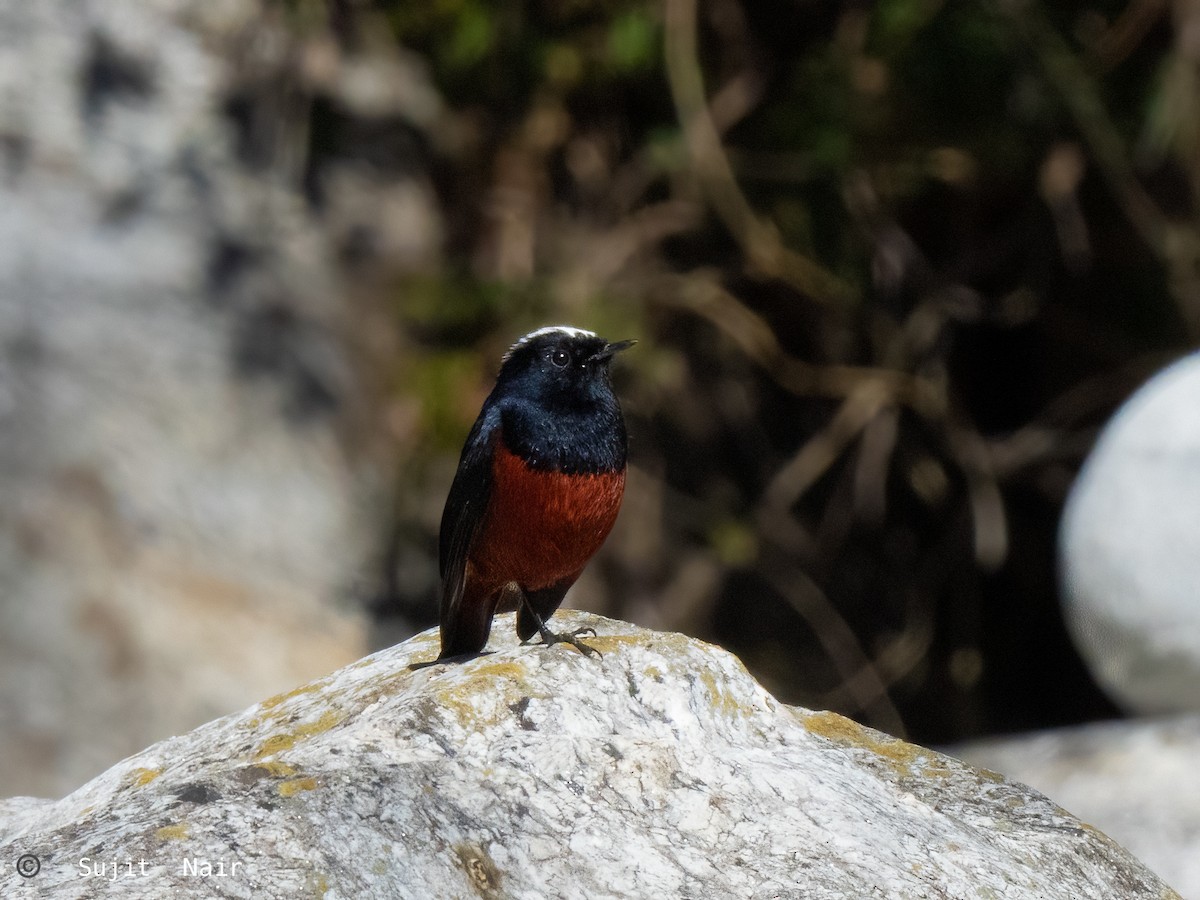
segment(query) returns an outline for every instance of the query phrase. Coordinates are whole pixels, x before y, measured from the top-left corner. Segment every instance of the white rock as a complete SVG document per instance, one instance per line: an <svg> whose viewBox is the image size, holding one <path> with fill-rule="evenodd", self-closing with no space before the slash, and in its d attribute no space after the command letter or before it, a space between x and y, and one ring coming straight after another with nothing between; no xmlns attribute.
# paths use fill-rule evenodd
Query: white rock
<svg viewBox="0 0 1200 900"><path fill-rule="evenodd" d="M987 767L1042 791L1126 847L1187 897L1200 897L1200 779L1196 774L1196 762L1200 757L1200 717L1192 716L1177 719L1129 721L1096 724L1014 737L976 742L951 751L970 764Z"/></svg>
<svg viewBox="0 0 1200 900"><path fill-rule="evenodd" d="M1200 355L1193 354L1157 375L1125 404L1107 426L1075 484L1065 510L1060 535L1065 611L1075 642L1099 683L1120 702L1139 712L1200 711Z"/></svg>
<svg viewBox="0 0 1200 900"><path fill-rule="evenodd" d="M1035 792L931 751L870 731L834 714L803 711L774 701L731 655L707 644L566 610L554 619L555 627L595 626L602 659L586 659L568 647L516 646L511 615L498 617L488 656L409 669L437 655L437 635L430 631L308 685L149 748L59 801L16 800L0 805L0 861L11 867L24 852L40 857L41 872L25 881L10 872L3 883L6 897L321 897L334 898L515 897L968 898L1172 898L1178 896L1124 850ZM100 861L120 875L111 882L94 874Z"/></svg>
<svg viewBox="0 0 1200 900"><path fill-rule="evenodd" d="M245 39L202 29L265 15L256 0L106 0L100 2L0 0L0 723L0 791L60 792L96 774L132 751L360 656L367 636L363 617L337 605L370 549L366 467L344 452L337 412L298 423L285 413L294 387L285 374L239 375L239 356L279 338L268 326L252 329L273 302L296 322L294 348L316 380L352 396L336 339L340 291L316 222L294 189L239 164L230 120L222 110ZM224 239L250 248L234 282L217 290L206 283Z"/></svg>

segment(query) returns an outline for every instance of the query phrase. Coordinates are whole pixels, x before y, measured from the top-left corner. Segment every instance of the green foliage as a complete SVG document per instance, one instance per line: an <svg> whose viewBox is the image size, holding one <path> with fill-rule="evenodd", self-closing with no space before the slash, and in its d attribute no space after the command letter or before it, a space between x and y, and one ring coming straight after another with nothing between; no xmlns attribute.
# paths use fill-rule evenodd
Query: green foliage
<svg viewBox="0 0 1200 900"><path fill-rule="evenodd" d="M482 4L463 2L458 15L454 17L442 50L446 64L453 71L466 71L479 64L492 50L497 37L492 15Z"/></svg>
<svg viewBox="0 0 1200 900"><path fill-rule="evenodd" d="M463 351L446 351L415 357L400 372L404 386L404 391L418 401L420 412L419 432L427 448L442 453L454 453L461 444L475 414L462 398L474 396L481 377L478 355L466 349Z"/></svg>
<svg viewBox="0 0 1200 900"><path fill-rule="evenodd" d="M886 58L893 58L916 39L943 7L945 0L880 0L875 4L871 17L871 36L870 49Z"/></svg>
<svg viewBox="0 0 1200 900"><path fill-rule="evenodd" d="M406 327L430 335L478 334L503 316L512 303L512 288L500 282L486 282L454 271L444 271L432 276L418 275L403 280L396 288L396 311Z"/></svg>
<svg viewBox="0 0 1200 900"><path fill-rule="evenodd" d="M403 0L379 0L400 43L428 54L433 60L435 77L456 102L475 102L499 96L520 104L545 87L570 87L583 82L603 84L645 73L657 63L662 30L649 4L595 0L548 4L502 4L480 0L439 0L426 4Z"/></svg>
<svg viewBox="0 0 1200 900"><path fill-rule="evenodd" d="M708 539L713 551L723 564L735 568L753 564L759 552L757 534L747 523L732 519L726 519L715 523L710 530Z"/></svg>
<svg viewBox="0 0 1200 900"><path fill-rule="evenodd" d="M472 136L436 162L455 241L443 273L407 280L395 294L397 317L423 348L403 365L403 389L418 397L431 447L456 452L500 347L529 327L566 320L617 338L645 338L624 361L637 465L663 498L657 514L637 523L662 558L616 559L621 589L609 592L616 615L631 583L646 596L671 583L687 553L702 552L720 568L711 621L660 621L716 636L768 670L785 698L810 701L809 688L873 671L872 647L909 643L924 650L885 674L902 713L872 723L946 741L989 725L1034 726L991 702L976 676L953 680L954 651L980 652L988 677L1022 680L1028 627L992 623L996 583L1045 611L1054 606L1053 529L1067 476L1101 414L1091 397L1118 398L1110 383L1144 349L1182 346L1188 307L1200 293L1187 248L1196 246L1199 140L1194 67L1179 65L1169 15L1117 53L1102 46L1128 5L1112 0L1012 3L943 0L807 3L743 0L698 3L695 59L667 59L663 4L617 0L501 4L471 0L378 0L400 45L425 57L455 122ZM679 86L701 82L719 146L704 144ZM979 533L999 533L1015 557L1009 564L975 555ZM763 509L781 471L804 486L779 509ZM1052 680L1072 658L1061 635L1038 663ZM488 263L507 227L517 246L507 267ZM835 622L839 661L812 634ZM923 490L914 471L938 471L938 491ZM1068 716L1096 699L1063 698ZM876 409L867 386L890 392Z"/></svg>
<svg viewBox="0 0 1200 900"><path fill-rule="evenodd" d="M657 61L661 38L660 29L644 8L634 8L625 11L614 18L608 29L608 58L615 72L631 73L647 69Z"/></svg>

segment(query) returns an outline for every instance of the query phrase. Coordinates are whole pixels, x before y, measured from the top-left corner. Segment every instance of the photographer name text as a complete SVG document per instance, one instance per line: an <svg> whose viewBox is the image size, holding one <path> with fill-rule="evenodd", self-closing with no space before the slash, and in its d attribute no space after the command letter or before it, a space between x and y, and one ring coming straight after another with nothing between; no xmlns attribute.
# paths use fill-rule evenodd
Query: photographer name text
<svg viewBox="0 0 1200 900"><path fill-rule="evenodd" d="M121 879L144 877L152 874L152 869L145 858L117 860L103 860L83 856L78 862L78 872L81 877L114 881ZM202 857L184 857L177 863L176 874L183 877L208 878L236 878L244 864L239 860L213 859Z"/></svg>

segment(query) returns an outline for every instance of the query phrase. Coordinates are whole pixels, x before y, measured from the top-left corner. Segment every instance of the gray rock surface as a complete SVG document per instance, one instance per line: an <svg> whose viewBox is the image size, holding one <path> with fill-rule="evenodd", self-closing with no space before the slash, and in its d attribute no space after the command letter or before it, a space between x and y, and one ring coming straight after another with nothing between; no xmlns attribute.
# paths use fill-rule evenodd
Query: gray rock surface
<svg viewBox="0 0 1200 900"><path fill-rule="evenodd" d="M595 626L602 659L586 659L568 647L517 646L511 616L498 617L489 653L471 660L409 669L437 653L437 635L431 631L313 682L138 753L60 801L13 799L0 805L0 883L6 897L322 897L327 898L530 897L975 898L1170 898L1178 896L1118 845L1029 788L828 714L789 707L772 700L732 655L704 643L567 610L554 619L559 627ZM24 880L14 870L20 855L38 855L39 874Z"/></svg>
<svg viewBox="0 0 1200 900"><path fill-rule="evenodd" d="M1115 699L1133 711L1145 713L1200 711L1200 554L1196 540L1200 532L1200 355L1191 355L1155 376L1120 409L1106 428L1077 479L1064 512L1060 536L1065 613L1076 644L1097 680Z"/></svg>
<svg viewBox="0 0 1200 900"><path fill-rule="evenodd" d="M1035 734L973 743L954 749L953 753L971 764L994 770L1043 792L1126 847L1186 897L1200 897L1200 779L1196 774L1200 754L1200 717L1192 716L1177 719L1137 720L1096 724Z"/></svg>
<svg viewBox="0 0 1200 900"><path fill-rule="evenodd" d="M386 503L389 460L372 457L349 338L365 316L347 309L337 263L342 229L403 259L425 256L439 233L418 182L371 181L378 207L358 203L353 221L323 221L302 195L304 131L293 112L310 86L299 61L320 56L330 91L349 77L335 48L312 54L288 29L284 6L248 0L0 0L0 792L63 792L141 747L362 656L367 625L346 598L383 532L375 525ZM372 109L395 117L403 101L432 114L413 72L392 68L385 73L397 96L375 100ZM338 174L364 167L328 165L313 177L334 203ZM396 224L382 239L367 216Z"/></svg>

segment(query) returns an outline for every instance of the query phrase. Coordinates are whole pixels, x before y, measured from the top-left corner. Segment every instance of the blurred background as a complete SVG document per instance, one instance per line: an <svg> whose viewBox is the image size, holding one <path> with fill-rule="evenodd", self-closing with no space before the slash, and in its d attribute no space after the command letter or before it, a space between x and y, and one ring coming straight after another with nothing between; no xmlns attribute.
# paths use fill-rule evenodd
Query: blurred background
<svg viewBox="0 0 1200 900"><path fill-rule="evenodd" d="M628 493L616 530L567 603L727 647L781 700L835 711L927 745L1120 716L1070 641L1057 594L1056 531L1067 492L1102 423L1147 376L1194 345L1200 326L1200 5L1186 0L877 0L577 0L501 4L475 0L112 0L103 4L0 2L0 794L60 795L142 746L306 681L436 623L438 522L461 446L508 344L533 327L562 321L640 343L615 366L632 442Z"/></svg>

